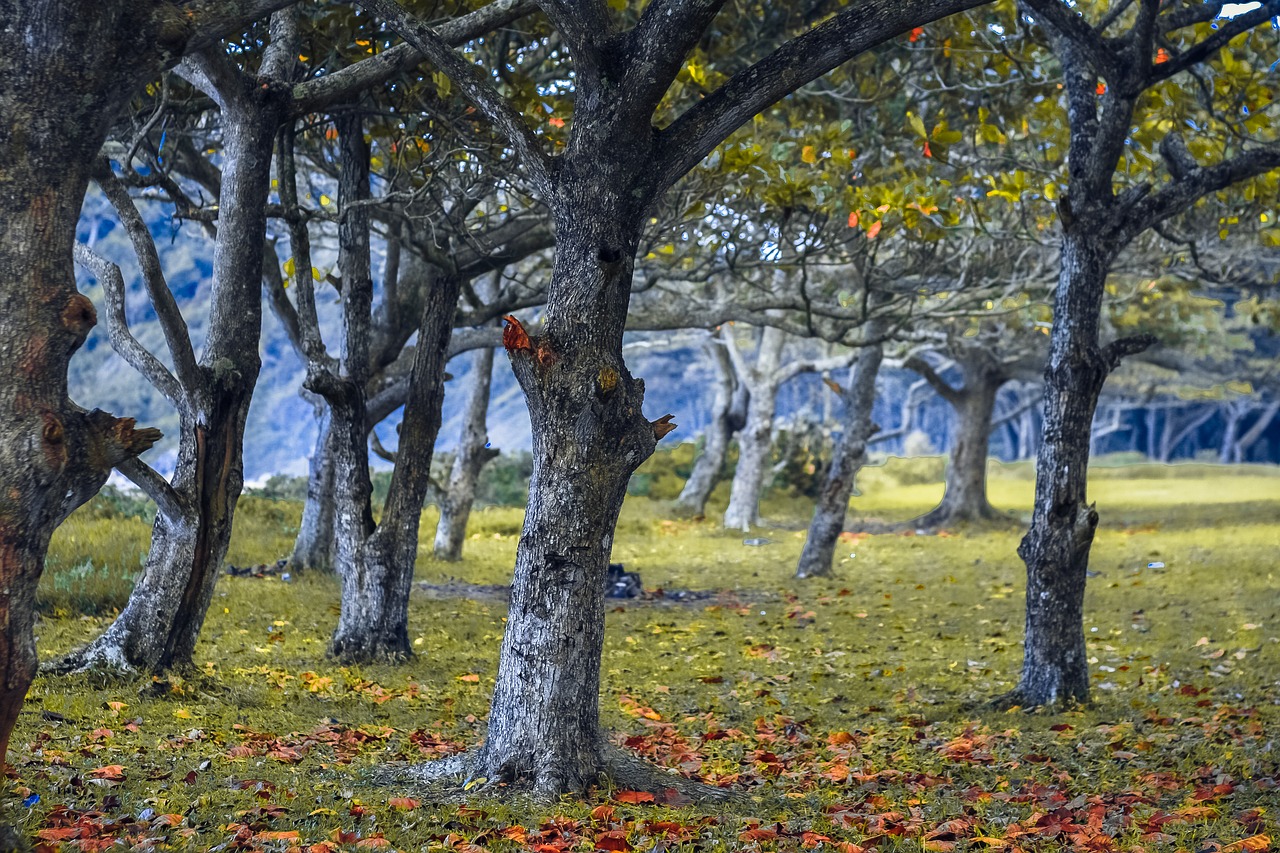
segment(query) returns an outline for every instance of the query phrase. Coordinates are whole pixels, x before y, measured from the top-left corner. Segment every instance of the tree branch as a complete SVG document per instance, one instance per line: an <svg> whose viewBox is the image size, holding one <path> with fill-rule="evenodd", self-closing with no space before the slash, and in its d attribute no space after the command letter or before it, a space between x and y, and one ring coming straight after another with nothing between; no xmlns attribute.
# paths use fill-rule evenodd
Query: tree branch
<svg viewBox="0 0 1280 853"><path fill-rule="evenodd" d="M188 33L184 50L191 52L214 46L223 39L257 21L267 17L275 12L295 4L298 0L197 0L183 4L179 9L173 4L164 4L175 19L179 14L186 19L184 23Z"/></svg>
<svg viewBox="0 0 1280 853"><path fill-rule="evenodd" d="M1117 339L1104 347L1101 353L1103 362L1106 366L1108 371L1114 371L1125 357L1141 353L1158 342L1158 338L1150 332Z"/></svg>
<svg viewBox="0 0 1280 853"><path fill-rule="evenodd" d="M534 186L544 198L550 198L555 181L556 163L543 148L541 142L514 107L495 89L478 68L458 54L433 31L393 0L359 0L360 4L369 11L382 17L399 35L422 53L426 59L448 76L470 102L504 135L524 164Z"/></svg>
<svg viewBox="0 0 1280 853"><path fill-rule="evenodd" d="M185 513L185 504L171 484L161 475L139 458L135 456L117 463L116 469L133 483L155 502L160 513L170 519L180 519Z"/></svg>
<svg viewBox="0 0 1280 853"><path fill-rule="evenodd" d="M604 57L601 49L606 41L615 34L615 27L603 0L536 0L538 6L561 36L569 49L576 75L584 80L598 80L601 72Z"/></svg>
<svg viewBox="0 0 1280 853"><path fill-rule="evenodd" d="M293 87L293 112L295 116L320 110L329 105L349 99L421 64L425 54L407 42L330 74L301 83ZM536 8L533 0L496 0L482 8L461 17L449 20L436 27L436 35L447 45L458 46L509 24L528 14Z"/></svg>
<svg viewBox="0 0 1280 853"><path fill-rule="evenodd" d="M122 274L118 266L93 252L85 245L77 242L74 247L75 262L93 274L103 288L106 313L106 329L111 347L136 370L176 408L181 408L185 401L185 392L177 380L164 365L134 337L128 327L125 310L125 288Z"/></svg>
<svg viewBox="0 0 1280 853"><path fill-rule="evenodd" d="M688 53L703 35L724 4L725 0L651 0L637 24L627 35L629 65L625 73L624 89L635 94L637 102L652 111L666 92L680 70Z"/></svg>
<svg viewBox="0 0 1280 853"><path fill-rule="evenodd" d="M1186 51L1179 53L1170 52L1169 60L1151 68L1148 79L1151 83L1163 80L1206 60L1228 44L1232 38L1255 27L1280 14L1280 0L1267 0L1257 8L1236 16L1219 24L1212 34ZM1223 3L1218 3L1217 14L1221 15Z"/></svg>
<svg viewBox="0 0 1280 853"><path fill-rule="evenodd" d="M1107 47L1106 41L1087 21L1075 6L1069 6L1061 0L1022 0L1033 12L1047 30L1051 29L1076 45L1085 56L1095 72L1114 83L1121 76L1123 71L1116 58Z"/></svg>
<svg viewBox="0 0 1280 853"><path fill-rule="evenodd" d="M953 406L958 405L963 392L951 385L919 354L913 354L903 363L904 367L918 374L942 397Z"/></svg>
<svg viewBox="0 0 1280 853"><path fill-rule="evenodd" d="M183 390L183 400L188 390L200 387L202 382L187 325L165 278L150 230L125 189L112 171L109 162L102 160L96 164L94 174L95 180L115 210L129 237L142 272L143 283L156 314L172 360L176 377ZM148 373L138 368L149 379Z"/></svg>
<svg viewBox="0 0 1280 853"><path fill-rule="evenodd" d="M866 0L784 44L752 66L734 75L720 88L693 106L659 135L656 187L663 190L682 177L743 123L782 98L866 50L898 34L952 14L982 5L981 0L923 0L909 3L898 0Z"/></svg>

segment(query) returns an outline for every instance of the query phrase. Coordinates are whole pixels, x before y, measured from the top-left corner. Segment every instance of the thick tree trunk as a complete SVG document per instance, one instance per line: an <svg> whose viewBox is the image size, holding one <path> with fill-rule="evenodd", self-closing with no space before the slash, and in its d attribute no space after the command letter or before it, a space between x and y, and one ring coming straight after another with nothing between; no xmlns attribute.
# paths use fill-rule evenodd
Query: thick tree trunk
<svg viewBox="0 0 1280 853"><path fill-rule="evenodd" d="M872 419L877 379L883 356L883 344L875 343L863 348L858 357L849 386L841 391L840 395L844 410L844 425L834 447L831 466L818 501L796 572L797 578L831 575L836 546L845 521L857 474L865 462L868 441L878 428ZM867 337L875 339L883 335L883 322L871 321Z"/></svg>
<svg viewBox="0 0 1280 853"><path fill-rule="evenodd" d="M0 442L0 764L37 663L33 633L35 591L52 531L74 508L96 493L115 465L142 452L158 438L156 430L133 430L133 421L80 410L67 398L66 364L97 320L92 304L75 289L72 256L75 231L91 165L119 108L146 76L160 68L159 53L180 48L173 36L157 27L150 4L102 2L89 14L74 4L35 1L3 4L4 26L0 26L0 264Z"/></svg>
<svg viewBox="0 0 1280 853"><path fill-rule="evenodd" d="M334 520L336 512L334 497L334 462L332 418L327 402L317 406L318 418L318 432L314 451L309 463L307 490L299 531L289 561L290 570L295 573L311 571L330 572L334 566Z"/></svg>
<svg viewBox="0 0 1280 853"><path fill-rule="evenodd" d="M784 333L773 327L764 327L754 369L758 381L751 383L746 423L738 435L739 454L723 524L726 529L737 529L746 532L759 521L759 505L770 451L778 388L776 374L785 340Z"/></svg>
<svg viewBox="0 0 1280 853"><path fill-rule="evenodd" d="M641 412L645 384L629 375L620 354L633 262L645 210L626 191L639 177L618 171L627 153L614 139L594 150L611 151L620 161L583 156L565 161L553 202L557 247L544 335L525 344L516 334L507 335L509 356L528 401L531 416L534 468L523 532L518 546L512 596L486 738L470 774L498 783L527 786L544 795L583 790L606 771L608 746L599 724L599 670L604 628L604 581L615 528L630 475L655 449L655 430Z"/></svg>
<svg viewBox="0 0 1280 853"><path fill-rule="evenodd" d="M712 410L712 417L704 436L704 445L675 504L676 508L691 515L700 516L704 514L707 501L711 493L722 478L730 440L744 426L749 395L745 383L737 381L724 344L713 339L708 346L717 375L717 388Z"/></svg>
<svg viewBox="0 0 1280 853"><path fill-rule="evenodd" d="M1085 496L1092 422L1097 400L1112 365L1098 343L1099 313L1111 256L1096 237L1070 232L1063 239L1059 284L1056 293L1049 359L1045 371L1044 439L1038 454L1035 505L1031 526L1017 550L1027 567L1025 643L1022 677L1009 699L1030 706L1088 701L1090 681L1083 627L1083 603L1090 550L1099 516Z"/></svg>
<svg viewBox="0 0 1280 853"><path fill-rule="evenodd" d="M272 148L283 105L273 88L244 80L247 88L223 104L225 160L218 236L214 251L213 296L207 343L199 366L198 387L187 389L181 416L182 436L172 485L183 514L181 519L158 513L146 566L123 611L103 635L54 666L61 671L101 666L157 672L190 664L230 539L234 512L243 484L243 442L245 422L260 366L262 251Z"/></svg>
<svg viewBox="0 0 1280 853"><path fill-rule="evenodd" d="M486 422L494 360L494 350L485 347L476 354L471 374L473 381L463 429L445 493L440 496L439 507L440 515L434 541L434 554L437 559L449 561L461 560L467 524L473 506L479 474L485 465L499 453L496 449L489 447Z"/></svg>

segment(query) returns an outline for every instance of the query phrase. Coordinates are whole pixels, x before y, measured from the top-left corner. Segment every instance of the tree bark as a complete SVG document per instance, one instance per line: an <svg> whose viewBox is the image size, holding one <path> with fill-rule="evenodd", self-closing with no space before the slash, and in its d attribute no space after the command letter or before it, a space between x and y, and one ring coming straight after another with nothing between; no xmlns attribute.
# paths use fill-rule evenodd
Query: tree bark
<svg viewBox="0 0 1280 853"><path fill-rule="evenodd" d="M307 491L298 534L289 560L290 570L296 574L311 571L330 572L334 567L334 547L335 541L334 520L336 513L334 497L334 477L332 416L326 401L317 405L318 432L314 451L309 463Z"/></svg>
<svg viewBox="0 0 1280 853"><path fill-rule="evenodd" d="M752 379L739 378L751 388L746 423L738 434L739 454L723 524L726 529L737 529L747 532L751 526L759 523L759 505L770 448L779 382L777 374L785 339L784 332L771 326L763 328L755 364L751 369Z"/></svg>
<svg viewBox="0 0 1280 853"><path fill-rule="evenodd" d="M1025 642L1022 676L1010 699L1030 706L1089 701L1089 674L1083 627L1083 602L1090 549L1099 517L1086 495L1091 429L1098 397L1113 363L1098 345L1098 327L1105 280L1113 256L1098 237L1070 231L1063 238L1059 284L1056 290L1049 358L1045 373L1044 439L1038 454L1035 505L1031 526L1017 550L1027 567Z"/></svg>
<svg viewBox="0 0 1280 853"><path fill-rule="evenodd" d="M712 419L704 435L704 445L676 502L676 509L695 516L703 515L710 495L723 476L730 441L745 425L749 393L745 384L736 378L725 347L733 344L712 339L707 346L717 373L717 389L712 408ZM729 334L727 325L721 332Z"/></svg>
<svg viewBox="0 0 1280 853"><path fill-rule="evenodd" d="M440 515L434 541L434 553L437 560L456 561L461 559L467 524L473 505L480 472L487 463L499 454L499 450L489 447L486 422L494 360L494 349L485 348L477 352L471 374L474 378L463 429L445 493L439 499Z"/></svg>
<svg viewBox="0 0 1280 853"><path fill-rule="evenodd" d="M865 462L868 442L878 427L872 420L877 378L883 357L883 343L875 343L864 347L859 354L849 386L841 389L840 396L844 411L844 425L834 447L831 466L818 501L796 572L798 578L831 575L836 547L842 530L858 472ZM884 323L880 319L868 323L868 338L877 339L883 335Z"/></svg>

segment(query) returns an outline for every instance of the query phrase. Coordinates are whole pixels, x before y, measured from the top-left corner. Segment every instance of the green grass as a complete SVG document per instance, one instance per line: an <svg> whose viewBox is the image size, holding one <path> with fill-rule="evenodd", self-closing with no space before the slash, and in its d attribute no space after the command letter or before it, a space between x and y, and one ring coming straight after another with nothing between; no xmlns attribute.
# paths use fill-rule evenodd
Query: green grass
<svg viewBox="0 0 1280 853"><path fill-rule="evenodd" d="M495 602L414 598L409 616L418 657L404 666L336 667L322 656L337 617L338 585L332 578L221 579L198 650L197 672L161 685L92 675L37 679L14 739L15 791L41 800L9 812L30 832L109 818L116 836L202 850L226 843L271 851L323 842L337 830L384 838L397 849L458 848L464 839L494 850L516 849L514 825L535 832L554 816L580 822L566 848L587 850L616 823L637 850L654 849L662 833L644 820L701 824L690 840L670 841L667 850L801 849L804 830L883 850L947 849L925 836L950 819L971 822L959 837L998 837L1066 808L1083 827L1088 810L1101 802L1115 818L1076 839L1081 849L1208 849L1256 834L1275 835L1280 721L1280 596L1275 556L1280 540L1280 478L1272 467L1187 466L1098 469L1090 487L1104 520L1094 546L1086 625L1097 702L1089 709L1041 715L991 713L970 705L1012 687L1019 668L1024 569L1014 553L1021 530L965 533L943 537L878 535L842 545L835 579L796 583L791 577L802 541L800 502L780 497L765 508L780 526L758 532L772 543L751 548L712 521L671 521L661 501L629 499L618 529L614 557L641 572L646 587L725 590L715 602L680 606L623 604L608 614L601 700L604 723L645 754L747 792L744 803L712 810L615 804L612 818L590 814L605 798L543 806L482 799L395 809L389 799L420 792L374 785L367 771L390 760L423 760L442 744L469 745L481 738L505 614ZM419 580L506 583L521 525L519 510L492 508L476 511L462 564L435 563L421 550ZM82 560L136 572L147 533L115 518L70 521L51 550L52 589ZM864 474L855 511L886 520L904 520L930 508L941 486L917 481L926 462L893 460ZM260 500L243 502L230 561L239 565L270 562L287 553L298 505ZM50 657L90 638L107 625L110 615L76 616L69 610L39 625L41 654ZM998 507L1027 513L1033 484L1026 465L994 466L991 497ZM146 810L183 816L174 827L119 823ZM743 841L753 820L785 831L775 840ZM93 779L93 769L122 764L123 781ZM1043 850L1068 845L1065 834L1023 846ZM1146 832L1175 812L1185 821L1159 825L1167 840Z"/></svg>

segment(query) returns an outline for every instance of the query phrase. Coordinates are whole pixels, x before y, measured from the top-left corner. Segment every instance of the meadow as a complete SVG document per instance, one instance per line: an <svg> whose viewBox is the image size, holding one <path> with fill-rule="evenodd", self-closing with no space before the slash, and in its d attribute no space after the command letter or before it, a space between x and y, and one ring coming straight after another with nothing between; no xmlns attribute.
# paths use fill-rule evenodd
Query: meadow
<svg viewBox="0 0 1280 853"><path fill-rule="evenodd" d="M1085 619L1096 700L1090 708L994 711L983 703L1014 686L1021 658L1023 567L1015 552L1034 487L1028 464L992 465L991 501L1012 514L1010 526L935 535L846 533L833 579L794 580L808 504L796 496L774 495L764 507L771 524L749 535L769 542L752 546L717 524L724 485L704 519L677 519L666 502L674 476L658 461L645 470L647 496L627 500L613 556L641 574L650 599L618 601L608 614L600 711L619 743L668 768L733 790L736 798L713 806L613 789L552 804L441 793L386 779L378 769L447 755L481 739L505 615L501 597L441 594L508 582L520 528L519 509L489 508L475 512L463 563L438 563L428 557L434 510L424 512L419 582L409 619L417 657L406 664L343 669L323 657L337 614L338 583L332 577L223 577L204 629L195 670L157 679L98 674L39 677L15 733L5 816L47 849L398 850L973 850L1266 850L1280 834L1280 564L1280 469L1265 466L1131 465L1095 468L1090 486L1103 520L1094 548ZM106 626L140 565L149 533L143 509L101 499L82 510L56 534L41 592L40 653L46 660L92 638ZM926 510L941 496L941 460L891 460L863 472L854 511L878 522L902 521ZM296 502L245 497L228 561L236 567L271 563L287 555L301 507Z"/></svg>

